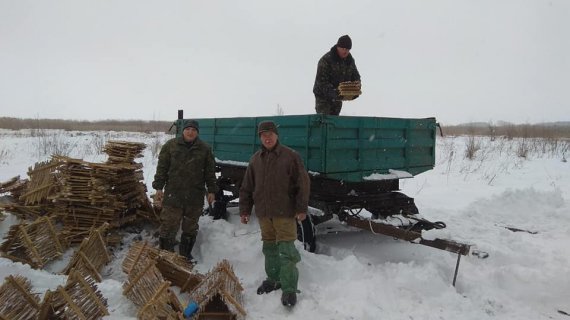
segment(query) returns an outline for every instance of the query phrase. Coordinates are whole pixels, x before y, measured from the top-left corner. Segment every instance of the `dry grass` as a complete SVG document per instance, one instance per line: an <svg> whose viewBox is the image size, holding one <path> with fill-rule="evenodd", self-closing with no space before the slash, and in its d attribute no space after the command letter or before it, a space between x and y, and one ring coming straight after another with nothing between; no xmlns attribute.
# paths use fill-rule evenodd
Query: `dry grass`
<svg viewBox="0 0 570 320"><path fill-rule="evenodd" d="M33 146L37 153L38 160L44 158L48 156L55 155L69 156L71 152L76 148L76 144L70 141L64 131L55 130L57 131L43 129L39 129L36 133L35 137L35 141L33 142Z"/></svg>
<svg viewBox="0 0 570 320"><path fill-rule="evenodd" d="M503 136L494 137L488 136L475 136L466 134L458 136L449 136L437 139L437 154L435 170L438 170L441 174L449 176L456 174L462 175L465 181L472 179L481 179L489 185L493 185L504 176L516 171L525 166L527 162L539 159L556 159L567 163L570 152L570 139L565 138L557 139L533 138L515 138L509 139Z"/></svg>
<svg viewBox="0 0 570 320"><path fill-rule="evenodd" d="M0 128L15 130L26 129L31 129L34 136L36 135L35 131L43 129L60 129L68 131L116 131L139 132L167 132L175 119L171 122L167 121L157 121L127 120L123 121L115 120L91 121L59 120L61 119L22 119L16 118L0 117Z"/></svg>
<svg viewBox="0 0 570 320"><path fill-rule="evenodd" d="M531 155L544 155L557 156L562 155L564 159L570 148L570 122L563 122L552 124L538 124L532 125L528 124L518 125L509 124L503 125L495 125L491 122L487 124L482 123L453 126L444 127L443 132L449 136L466 136L465 158L472 160L476 158L482 147L481 142L482 137L488 137L490 141L497 141L497 146L503 146L498 148L498 152L501 153L506 141L515 141L513 152L517 157L525 159Z"/></svg>
<svg viewBox="0 0 570 320"><path fill-rule="evenodd" d="M156 158L158 155L163 144L163 142L161 139L160 135L156 133L154 133L150 145L151 155L152 153L153 158Z"/></svg>
<svg viewBox="0 0 570 320"><path fill-rule="evenodd" d="M9 150L8 150L4 148L0 148L0 164L2 164L6 161L7 161L9 156L10 156Z"/></svg>
<svg viewBox="0 0 570 320"><path fill-rule="evenodd" d="M482 123L451 126L443 126L443 130L444 134L454 136L466 135L487 136L493 140L500 136L508 139L519 138L534 138L555 139L570 138L570 123L568 122L555 124L514 124L496 125L491 122L486 124Z"/></svg>
<svg viewBox="0 0 570 320"><path fill-rule="evenodd" d="M35 147L40 158L51 154L68 155L76 147L68 143L62 132L55 132L52 130L77 131L104 131L144 132L153 134L153 141L150 147L154 158L156 157L162 146L163 142L159 133L164 132L168 132L173 122L152 120L153 121L131 120L120 121L116 120L92 121L60 120L61 119L22 119L16 118L0 117L0 128L15 130L26 129L30 129L32 136L37 138L35 143ZM93 154L100 154L105 144L109 138L109 134L97 134L93 136L90 144L84 146L84 152L86 155Z"/></svg>

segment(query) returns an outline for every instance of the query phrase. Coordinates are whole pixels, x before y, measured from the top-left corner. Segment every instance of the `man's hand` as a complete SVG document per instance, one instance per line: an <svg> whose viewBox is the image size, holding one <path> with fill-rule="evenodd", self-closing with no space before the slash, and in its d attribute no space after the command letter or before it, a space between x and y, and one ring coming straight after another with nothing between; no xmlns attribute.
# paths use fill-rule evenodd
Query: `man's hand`
<svg viewBox="0 0 570 320"><path fill-rule="evenodd" d="M249 221L249 215L245 213L243 213L240 215L241 221L242 224L247 224Z"/></svg>
<svg viewBox="0 0 570 320"><path fill-rule="evenodd" d="M297 213L295 217L298 221L303 221L305 220L307 215L305 214L307 213Z"/></svg>
<svg viewBox="0 0 570 320"><path fill-rule="evenodd" d="M213 193L208 193L207 196L207 200L209 204L212 204L215 200L215 194Z"/></svg>
<svg viewBox="0 0 570 320"><path fill-rule="evenodd" d="M156 192L153 198L153 205L157 208L162 208L162 203L164 196L164 194L162 190L156 190Z"/></svg>

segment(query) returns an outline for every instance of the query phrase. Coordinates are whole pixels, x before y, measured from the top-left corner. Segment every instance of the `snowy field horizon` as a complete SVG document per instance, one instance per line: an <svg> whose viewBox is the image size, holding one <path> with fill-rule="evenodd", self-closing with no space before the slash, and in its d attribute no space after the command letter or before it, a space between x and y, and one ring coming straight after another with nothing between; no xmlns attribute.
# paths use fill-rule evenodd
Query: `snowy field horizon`
<svg viewBox="0 0 570 320"><path fill-rule="evenodd" d="M456 287L452 286L456 255L451 253L348 227L335 219L318 226L317 254L303 251L301 243L295 242L301 253L299 302L291 312L282 307L279 292L258 296L255 291L264 277L261 243L256 218L248 225L241 225L236 209L231 207L228 220L214 220L206 216L201 218L199 235L193 254L198 259L197 270L205 273L223 259L228 259L245 288L244 300L249 319L515 319L570 319L570 173L568 159L570 153L568 140L550 141L543 139L508 139L479 136L437 137L435 169L412 178L400 180L401 191L414 199L422 216L432 221L443 220L448 228L426 232L425 237L444 238L470 244L490 255L485 260L472 256L462 257ZM31 130L0 130L0 183L16 176L27 177L28 167L57 153L94 162L107 160L100 148L110 139L147 143L141 163L149 195L154 193L151 186L157 163L156 154L160 145L173 136L162 133L106 132L100 131L86 132L47 130L45 136L33 136ZM141 238L156 243L152 229L145 229L140 234L126 234L121 247L114 251L114 259L102 270L103 280L98 287L108 304L109 315L104 319L136 319L137 307L122 294L122 285L127 278L120 268L132 239ZM33 291L42 294L65 283L67 276L60 274L74 252L73 248L41 270L0 257L0 280L17 273L31 280ZM11 224L17 223L16 216L6 214L0 224L0 236L4 238ZM474 143L479 147L471 160L466 157L466 149ZM189 297L173 287L184 305ZM526 231L513 232L513 228Z"/></svg>

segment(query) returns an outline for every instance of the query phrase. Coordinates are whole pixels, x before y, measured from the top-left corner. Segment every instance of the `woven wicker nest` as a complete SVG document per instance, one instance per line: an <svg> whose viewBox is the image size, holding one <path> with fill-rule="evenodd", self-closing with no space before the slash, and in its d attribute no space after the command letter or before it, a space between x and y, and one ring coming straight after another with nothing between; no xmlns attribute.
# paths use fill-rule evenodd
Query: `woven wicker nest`
<svg viewBox="0 0 570 320"><path fill-rule="evenodd" d="M359 81L347 81L345 82L341 82L338 87L339 95L341 96L342 100L352 100L357 96L361 95L362 94L361 87L361 82Z"/></svg>

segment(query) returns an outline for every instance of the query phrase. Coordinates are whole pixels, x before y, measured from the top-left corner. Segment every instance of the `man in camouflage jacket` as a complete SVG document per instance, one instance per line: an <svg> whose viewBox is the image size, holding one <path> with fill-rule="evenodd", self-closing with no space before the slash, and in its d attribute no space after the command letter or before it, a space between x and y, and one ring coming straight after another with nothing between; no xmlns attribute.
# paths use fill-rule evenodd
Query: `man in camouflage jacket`
<svg viewBox="0 0 570 320"><path fill-rule="evenodd" d="M171 139L165 143L160 152L156 172L152 186L156 191L156 200L161 206L159 234L160 248L174 252L175 238L182 222L182 232L179 249L181 255L192 261L191 251L195 243L198 231L198 220L202 213L204 204L204 197L206 193L205 186L207 190L207 201L211 204L214 200L214 195L217 191L215 172L215 160L210 147L198 137L199 131L199 125L197 121L191 120L185 120L183 124L183 136Z"/></svg>
<svg viewBox="0 0 570 320"><path fill-rule="evenodd" d="M319 60L313 91L316 101L316 112L328 115L339 115L342 107L342 102L338 90L339 83L347 81L360 81L360 75L356 66L355 61L350 52L352 45L352 41L348 35L344 35L339 38L337 43L325 54Z"/></svg>
<svg viewBox="0 0 570 320"><path fill-rule="evenodd" d="M297 235L296 220L302 221L306 218L310 189L310 181L299 154L293 150L279 143L277 127L273 121L264 121L259 124L258 133L263 147L251 157L240 189L239 208L242 223L247 223L255 204L255 213L258 218L261 231L261 236L263 243L262 251L265 257L265 269L267 277L257 290L258 294L268 293L281 288L282 292L281 302L284 306L291 307L295 305L297 300L298 269L296 265L302 258L294 245Z"/></svg>

